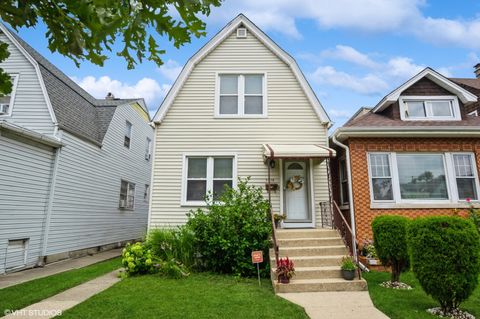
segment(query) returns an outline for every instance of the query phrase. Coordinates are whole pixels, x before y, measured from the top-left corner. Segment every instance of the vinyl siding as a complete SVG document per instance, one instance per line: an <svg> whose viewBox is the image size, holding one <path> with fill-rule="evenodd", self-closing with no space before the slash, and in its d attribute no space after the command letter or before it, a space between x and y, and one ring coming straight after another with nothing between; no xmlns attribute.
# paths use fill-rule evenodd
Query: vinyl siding
<svg viewBox="0 0 480 319"><path fill-rule="evenodd" d="M0 175L0 274L5 272L6 251L9 240L29 238L26 267L34 266L41 253L41 242L44 219L50 186L51 174L53 159L53 149L41 146L36 146L32 143L26 144L17 140L2 136L0 131L0 161L2 165L2 171Z"/></svg>
<svg viewBox="0 0 480 319"><path fill-rule="evenodd" d="M0 41L8 43L10 55L8 59L0 64L0 67L4 69L7 73L13 74L14 73L19 75L18 80L14 103L12 110L11 116L0 116L0 120L6 120L8 121L43 134L53 135L54 127L41 86L40 81L36 72L35 68L32 64L22 53L4 34L0 32Z"/></svg>
<svg viewBox="0 0 480 319"><path fill-rule="evenodd" d="M47 244L47 255L102 245L140 237L145 234L148 215L148 202L144 201L143 196L146 184L150 184L151 168L151 161L145 160L146 137L153 139L153 130L139 113L130 106L123 105L117 108L104 139L104 143L102 148L80 139L62 130L62 142L66 144L61 151L57 175L53 206ZM122 210L118 208L121 178L136 184L134 210ZM127 149L123 145L126 119L133 124L131 148Z"/></svg>
<svg viewBox="0 0 480 319"><path fill-rule="evenodd" d="M263 163L262 143L281 144L308 144L312 143L326 145L327 129L321 123L291 69L249 32L247 39L237 39L234 32L195 67L176 98L161 124L156 126L155 155L153 173L153 189L150 222L150 227L179 225L185 223L187 212L194 207L181 207L182 159L184 153L195 152L232 152L237 153L238 177L243 178L250 176L251 182L257 186L264 188L267 180L267 168ZM216 72L265 72L267 77L268 118L214 118ZM314 167L314 195L316 214L320 214L318 202L328 200L328 187L325 165L316 161ZM280 211L280 190L272 193L273 207L276 212ZM272 173L273 183L280 183L280 164ZM317 222L321 221L318 215Z"/></svg>

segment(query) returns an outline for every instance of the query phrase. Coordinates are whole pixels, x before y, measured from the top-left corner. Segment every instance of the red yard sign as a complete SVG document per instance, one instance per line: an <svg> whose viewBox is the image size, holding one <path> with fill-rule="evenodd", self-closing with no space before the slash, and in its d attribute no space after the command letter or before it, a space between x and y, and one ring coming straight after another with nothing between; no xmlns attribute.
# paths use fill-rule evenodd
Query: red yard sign
<svg viewBox="0 0 480 319"><path fill-rule="evenodd" d="M252 251L251 258L252 256L252 263L262 263L263 261L263 251Z"/></svg>

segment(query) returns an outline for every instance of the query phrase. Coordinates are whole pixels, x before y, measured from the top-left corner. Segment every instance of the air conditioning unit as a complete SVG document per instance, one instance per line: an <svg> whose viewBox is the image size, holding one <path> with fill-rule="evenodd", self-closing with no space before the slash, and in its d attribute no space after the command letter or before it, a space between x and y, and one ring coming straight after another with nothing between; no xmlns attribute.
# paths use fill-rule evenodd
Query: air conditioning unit
<svg viewBox="0 0 480 319"><path fill-rule="evenodd" d="M4 115L8 113L9 108L9 104L2 103L1 105L0 103L0 115Z"/></svg>
<svg viewBox="0 0 480 319"><path fill-rule="evenodd" d="M241 27L237 29L237 38L247 38L247 30L248 29L244 28Z"/></svg>
<svg viewBox="0 0 480 319"><path fill-rule="evenodd" d="M125 199L121 199L119 203L119 208L126 208L126 201Z"/></svg>

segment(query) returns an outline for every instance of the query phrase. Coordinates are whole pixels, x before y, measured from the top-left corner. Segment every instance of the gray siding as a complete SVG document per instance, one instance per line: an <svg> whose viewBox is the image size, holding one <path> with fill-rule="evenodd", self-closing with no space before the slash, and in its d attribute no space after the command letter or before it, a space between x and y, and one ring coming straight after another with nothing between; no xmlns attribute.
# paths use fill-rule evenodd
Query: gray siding
<svg viewBox="0 0 480 319"><path fill-rule="evenodd" d="M53 149L23 142L0 135L0 161L2 165L2 171L0 175L0 274L5 271L5 254L7 250L8 241L18 239L29 238L27 256L27 266L33 266L37 261L41 253L41 246L42 230L49 191L53 158Z"/></svg>
<svg viewBox="0 0 480 319"><path fill-rule="evenodd" d="M11 41L4 34L0 32L0 41L8 43L10 55L8 59L0 64L0 67L10 74L17 74L19 75L15 98L11 116L0 116L0 120L6 120L8 121L43 134L52 135L54 132L54 125L50 115L45 97L42 90L39 78L33 65Z"/></svg>
<svg viewBox="0 0 480 319"><path fill-rule="evenodd" d="M102 148L80 139L62 130L62 140L65 144L61 151L58 169L47 247L47 255L111 243L140 237L145 234L148 215L148 202L143 199L146 184L150 184L150 173L151 161L145 160L145 149L147 136L153 140L153 130L142 116L133 107L124 105L117 108L104 139L104 144ZM121 178L136 184L135 197L135 209L131 211L118 209ZM123 146L126 119L133 124L132 140L130 150Z"/></svg>

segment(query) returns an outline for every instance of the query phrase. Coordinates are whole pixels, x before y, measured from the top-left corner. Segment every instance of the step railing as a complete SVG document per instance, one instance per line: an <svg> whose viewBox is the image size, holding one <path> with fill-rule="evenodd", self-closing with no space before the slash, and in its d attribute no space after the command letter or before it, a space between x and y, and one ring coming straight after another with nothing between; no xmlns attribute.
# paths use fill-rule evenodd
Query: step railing
<svg viewBox="0 0 480 319"><path fill-rule="evenodd" d="M338 231L345 245L348 249L351 256L353 256L357 265L358 277L361 278L361 274L360 269L358 262L358 255L356 250L358 246L358 243L349 223L348 223L336 202L332 200L333 204L333 208L332 219L333 228Z"/></svg>

